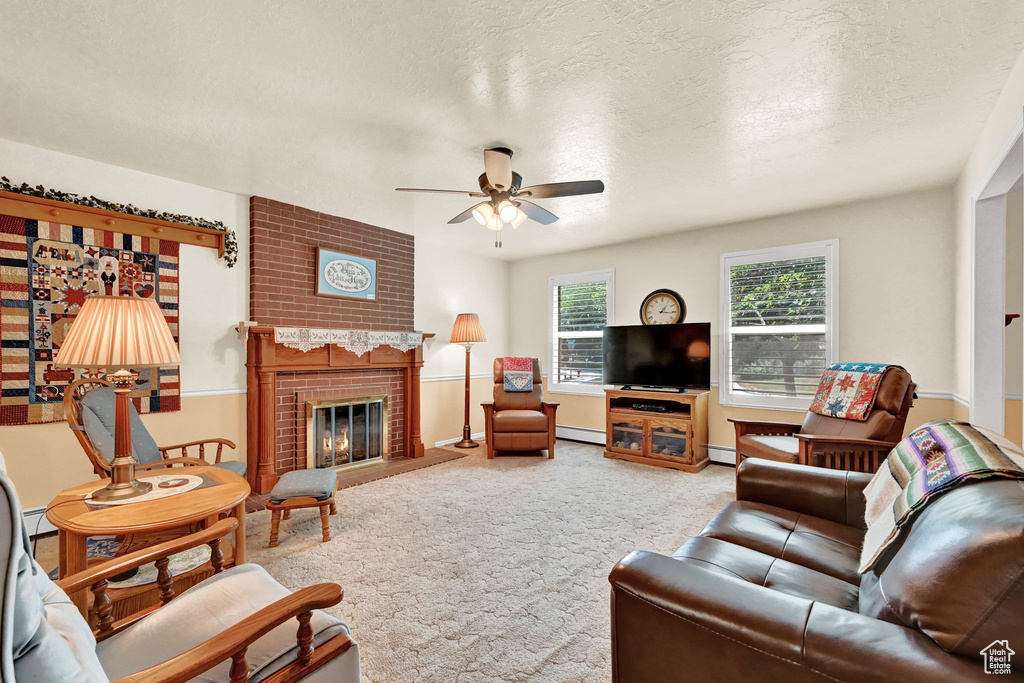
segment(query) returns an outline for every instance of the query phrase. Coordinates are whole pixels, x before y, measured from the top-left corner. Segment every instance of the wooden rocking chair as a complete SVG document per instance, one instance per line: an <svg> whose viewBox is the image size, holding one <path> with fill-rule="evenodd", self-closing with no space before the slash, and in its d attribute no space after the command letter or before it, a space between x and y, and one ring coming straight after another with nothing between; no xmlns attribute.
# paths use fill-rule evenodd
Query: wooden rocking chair
<svg viewBox="0 0 1024 683"><path fill-rule="evenodd" d="M85 378L73 382L65 389L64 410L66 419L93 466L95 472L101 479L110 476L113 453L113 433L114 395L111 382L100 378ZM233 460L222 461L222 452L225 445L234 450L236 445L228 439L216 438L189 442L162 447L157 446L132 405L131 410L133 453L138 463L135 469L144 471L150 469L177 465L186 466L211 466L221 467L245 477L245 463ZM207 445L217 445L212 463L206 459ZM196 446L199 457L191 457L188 450Z"/></svg>
<svg viewBox="0 0 1024 683"><path fill-rule="evenodd" d="M257 680L267 683L296 683L303 680L359 683L359 649L345 624L321 610L339 604L343 595L340 584L322 583L291 592L256 564L245 564L226 569L220 538L233 532L239 522L233 518L222 519L197 532L101 562L54 583L32 557L20 507L0 455L0 556L0 599L5 619L0 647L0 677L5 681L113 681L117 683L181 683L194 680L234 683ZM112 613L107 580L151 561L157 565L160 603L116 620ZM204 543L210 547L214 575L177 596L169 570L169 556ZM67 595L88 589L93 595L87 615L80 613Z"/></svg>

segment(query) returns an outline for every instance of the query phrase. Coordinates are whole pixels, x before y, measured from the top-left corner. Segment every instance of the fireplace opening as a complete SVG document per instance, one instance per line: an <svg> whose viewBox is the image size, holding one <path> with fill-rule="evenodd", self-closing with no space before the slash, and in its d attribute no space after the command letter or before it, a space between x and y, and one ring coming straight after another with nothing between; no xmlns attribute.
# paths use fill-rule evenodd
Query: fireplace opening
<svg viewBox="0 0 1024 683"><path fill-rule="evenodd" d="M383 461L387 440L387 396L372 396L347 399L331 399L306 402L307 448L307 468L333 468L337 469L357 467Z"/></svg>

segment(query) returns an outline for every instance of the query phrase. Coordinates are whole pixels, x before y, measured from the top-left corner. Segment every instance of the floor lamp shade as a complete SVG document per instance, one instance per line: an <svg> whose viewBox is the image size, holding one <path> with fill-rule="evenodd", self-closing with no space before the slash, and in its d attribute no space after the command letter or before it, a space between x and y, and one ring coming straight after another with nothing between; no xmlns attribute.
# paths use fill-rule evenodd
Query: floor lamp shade
<svg viewBox="0 0 1024 683"><path fill-rule="evenodd" d="M151 490L153 484L136 480L131 433L131 408L129 395L135 384L136 375L132 370L180 365L181 359L168 325L155 299L92 295L85 300L54 360L54 366L86 368L93 371L103 369L114 388L115 402L115 426L114 445L109 484L91 494L92 499L102 501L120 500L144 495Z"/></svg>
<svg viewBox="0 0 1024 683"><path fill-rule="evenodd" d="M450 343L461 344L469 344L485 342L486 338L477 314L471 313L462 313L457 316L451 335Z"/></svg>
<svg viewBox="0 0 1024 683"><path fill-rule="evenodd" d="M112 372L120 369L177 366L182 361L168 325L156 301L134 297L104 296L94 295L87 298L59 349L53 365L61 367L77 367L106 370Z"/></svg>
<svg viewBox="0 0 1024 683"><path fill-rule="evenodd" d="M456 317L449 343L464 345L466 353L465 364L465 416L462 440L454 444L457 448L473 448L480 445L471 439L470 412L470 351L472 344L487 341L477 313L461 313Z"/></svg>

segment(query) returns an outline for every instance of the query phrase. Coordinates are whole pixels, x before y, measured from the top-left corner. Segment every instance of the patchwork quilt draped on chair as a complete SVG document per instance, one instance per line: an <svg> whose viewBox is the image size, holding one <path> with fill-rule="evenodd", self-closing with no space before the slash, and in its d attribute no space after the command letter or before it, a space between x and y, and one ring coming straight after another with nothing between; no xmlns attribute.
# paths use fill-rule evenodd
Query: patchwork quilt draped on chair
<svg viewBox="0 0 1024 683"><path fill-rule="evenodd" d="M533 359L530 357L504 357L504 389L508 392L518 392L523 393L533 391Z"/></svg>
<svg viewBox="0 0 1024 683"><path fill-rule="evenodd" d="M823 374L810 409L813 413L849 420L865 421L872 409L876 400L882 377L887 369L894 367L905 369L898 365L869 363L833 363Z"/></svg>

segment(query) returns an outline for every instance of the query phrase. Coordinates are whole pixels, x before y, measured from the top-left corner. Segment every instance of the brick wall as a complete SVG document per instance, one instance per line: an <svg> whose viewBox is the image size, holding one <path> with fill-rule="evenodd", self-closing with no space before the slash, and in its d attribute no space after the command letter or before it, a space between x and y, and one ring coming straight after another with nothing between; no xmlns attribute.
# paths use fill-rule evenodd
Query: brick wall
<svg viewBox="0 0 1024 683"><path fill-rule="evenodd" d="M250 318L265 326L292 326L381 330L413 330L414 321L414 247L413 236L259 197L250 198ZM343 370L277 374L277 444L276 461L278 473L306 467L305 401L312 400L388 395L390 457L403 453L405 414L403 374L401 370ZM318 246L377 260L377 298L373 301L315 296L314 289L316 274L316 250Z"/></svg>
<svg viewBox="0 0 1024 683"><path fill-rule="evenodd" d="M413 330L414 321L414 245L413 236L260 197L251 197L250 202L250 319L267 326L296 326L382 330ZM377 299L373 301L315 296L316 246L377 260Z"/></svg>
<svg viewBox="0 0 1024 683"><path fill-rule="evenodd" d="M388 395L389 439L389 453L384 457L402 455L404 435L403 429L405 413L403 372L399 369L381 370L326 371L294 373L278 373L276 388L277 451L276 456L278 473L306 467L306 424L305 405L307 401L333 398L344 399L380 395Z"/></svg>

